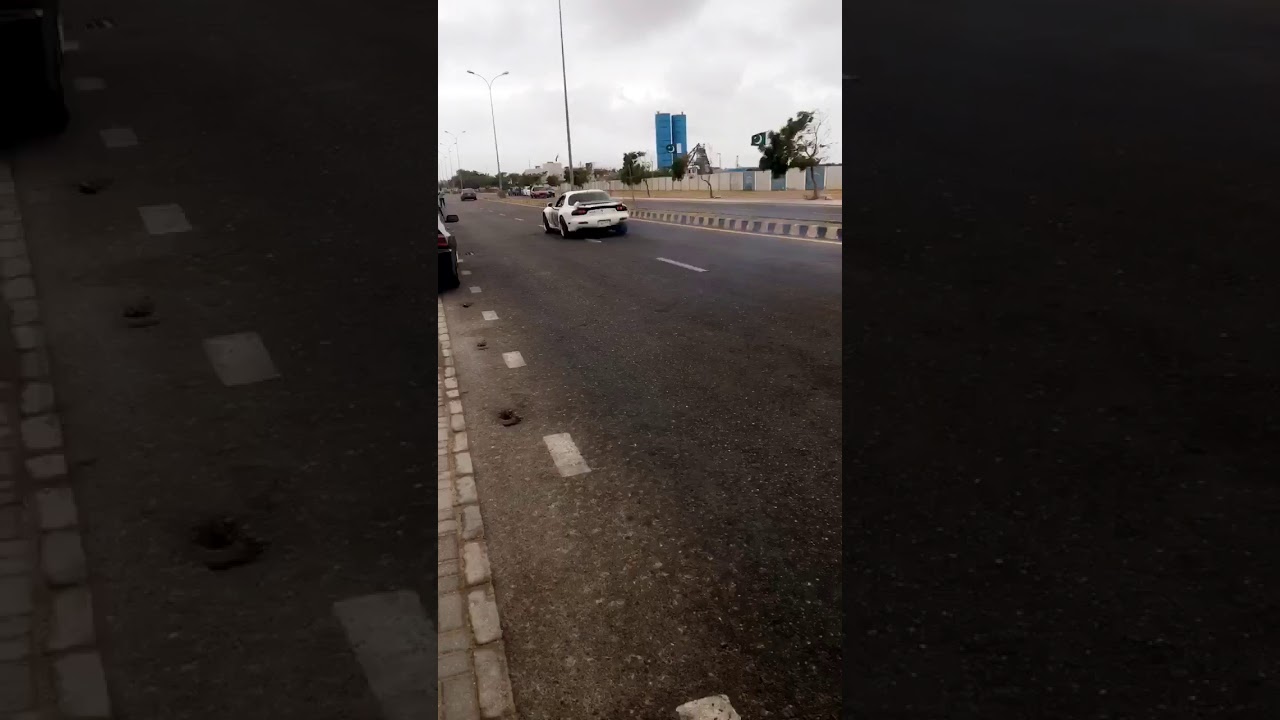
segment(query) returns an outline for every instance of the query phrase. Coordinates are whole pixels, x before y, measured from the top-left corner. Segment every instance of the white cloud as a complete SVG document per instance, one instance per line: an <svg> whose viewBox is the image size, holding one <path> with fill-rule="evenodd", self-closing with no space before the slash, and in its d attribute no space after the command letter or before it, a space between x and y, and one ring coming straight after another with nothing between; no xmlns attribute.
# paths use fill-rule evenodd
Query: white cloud
<svg viewBox="0 0 1280 720"><path fill-rule="evenodd" d="M617 166L625 150L655 151L653 116L656 111L687 113L690 144L703 143L726 164L755 164L759 154L748 144L751 133L777 128L799 109L818 109L828 117L833 161L841 161L841 7L837 0L793 0L784 4L757 0L650 0L640 3L563 0L569 102L575 165ZM493 83L493 99L503 171L519 171L557 156L566 163L567 154L556 1L552 0L491 1L442 3L438 7L439 31L438 122L441 131L465 132L457 147L464 168L493 173L496 167L486 84L465 70L488 76L510 72ZM441 142L454 145L442 132Z"/></svg>

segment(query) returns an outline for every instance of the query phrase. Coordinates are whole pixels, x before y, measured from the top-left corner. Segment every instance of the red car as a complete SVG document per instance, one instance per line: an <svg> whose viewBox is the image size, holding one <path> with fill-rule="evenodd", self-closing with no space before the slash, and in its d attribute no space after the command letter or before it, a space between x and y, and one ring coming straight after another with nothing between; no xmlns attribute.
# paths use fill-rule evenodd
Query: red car
<svg viewBox="0 0 1280 720"><path fill-rule="evenodd" d="M536 186L531 188L530 195L531 198L555 198L555 192L551 187L543 185L544 186Z"/></svg>

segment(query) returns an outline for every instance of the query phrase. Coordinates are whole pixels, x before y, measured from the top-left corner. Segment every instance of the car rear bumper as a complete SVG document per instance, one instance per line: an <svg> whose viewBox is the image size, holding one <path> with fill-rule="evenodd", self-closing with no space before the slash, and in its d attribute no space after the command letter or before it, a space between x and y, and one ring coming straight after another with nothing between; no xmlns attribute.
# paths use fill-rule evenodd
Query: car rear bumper
<svg viewBox="0 0 1280 720"><path fill-rule="evenodd" d="M596 216L588 215L575 218L571 216L568 222L570 229L582 229L615 227L625 223L629 218L629 214L617 214L613 215Z"/></svg>

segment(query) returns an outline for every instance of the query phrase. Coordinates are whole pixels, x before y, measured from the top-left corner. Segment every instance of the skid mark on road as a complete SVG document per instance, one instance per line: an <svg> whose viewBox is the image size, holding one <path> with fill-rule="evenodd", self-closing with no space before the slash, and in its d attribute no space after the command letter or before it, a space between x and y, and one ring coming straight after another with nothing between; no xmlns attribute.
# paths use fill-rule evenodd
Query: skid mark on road
<svg viewBox="0 0 1280 720"><path fill-rule="evenodd" d="M706 272L708 270L666 258L658 257L657 260L673 265L697 272Z"/></svg>
<svg viewBox="0 0 1280 720"><path fill-rule="evenodd" d="M561 476L568 477L589 473L590 468L578 450L569 433L561 433L545 436L543 439Z"/></svg>

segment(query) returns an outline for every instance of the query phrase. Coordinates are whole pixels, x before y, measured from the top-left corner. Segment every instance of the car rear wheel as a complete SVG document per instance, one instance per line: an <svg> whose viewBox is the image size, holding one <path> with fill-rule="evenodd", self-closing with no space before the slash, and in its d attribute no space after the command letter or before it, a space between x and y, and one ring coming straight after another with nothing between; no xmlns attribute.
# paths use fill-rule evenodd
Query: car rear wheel
<svg viewBox="0 0 1280 720"><path fill-rule="evenodd" d="M449 262L439 267L439 272L438 283L439 289L456 289L460 284L460 280L457 262L457 252L450 253Z"/></svg>

